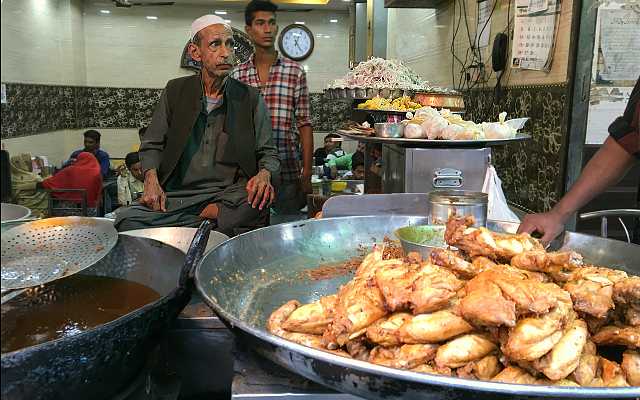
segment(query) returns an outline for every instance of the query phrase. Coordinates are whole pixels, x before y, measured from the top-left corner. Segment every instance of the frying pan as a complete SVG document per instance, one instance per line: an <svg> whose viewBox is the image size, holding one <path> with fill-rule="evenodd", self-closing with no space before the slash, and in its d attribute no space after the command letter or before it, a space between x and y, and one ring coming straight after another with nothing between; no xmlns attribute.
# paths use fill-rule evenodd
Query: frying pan
<svg viewBox="0 0 640 400"><path fill-rule="evenodd" d="M302 376L339 391L371 399L399 398L416 399L472 399L598 398L640 397L640 388L575 388L506 384L437 376L386 367L347 358L292 342L267 332L265 322L271 313L287 301L295 298L304 305L327 295L337 293L338 286L349 281L352 276L336 276L331 279L312 281L301 271L324 265L342 264L353 256L361 256L376 243L381 243L385 236L393 239L393 232L400 227L427 224L426 217L396 216L361 216L357 217L320 219L273 226L239 235L221 244L208 253L196 268L196 286L204 300L238 337L264 357ZM567 233L553 245L570 249L575 244L585 257L602 257L596 253L609 253L613 260L636 274L640 271L640 263L627 262L619 258L626 254L640 254L636 245L593 237L583 240L584 235ZM361 245L367 249L356 250Z"/></svg>

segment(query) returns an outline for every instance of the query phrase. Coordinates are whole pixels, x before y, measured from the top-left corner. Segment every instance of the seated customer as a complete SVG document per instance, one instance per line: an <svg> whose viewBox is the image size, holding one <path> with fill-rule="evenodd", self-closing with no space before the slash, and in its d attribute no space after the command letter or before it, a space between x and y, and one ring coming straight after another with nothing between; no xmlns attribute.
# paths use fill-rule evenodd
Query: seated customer
<svg viewBox="0 0 640 400"><path fill-rule="evenodd" d="M142 141L143 141L144 135L147 129L147 126L140 128L138 132L139 138L139 143L133 146L131 152L138 152Z"/></svg>
<svg viewBox="0 0 640 400"><path fill-rule="evenodd" d="M11 180L11 186L14 192L13 199L14 203L31 209L31 216L40 218L48 216L48 199L45 192L35 192L31 191L25 192L19 192L18 188L25 185L34 185L44 180L41 176L33 172L33 165L30 155L25 153L21 153L10 158ZM40 170L44 171L42 160L36 156L36 160L40 166Z"/></svg>
<svg viewBox="0 0 640 400"><path fill-rule="evenodd" d="M364 161L364 153L360 151L356 151L352 156L351 160L351 169L344 174L341 179L348 180L363 180L365 172Z"/></svg>
<svg viewBox="0 0 640 400"><path fill-rule="evenodd" d="M322 166L326 164L327 160L327 155L334 149L340 146L340 142L331 140L334 138L341 138L338 134L331 133L326 135L324 139L324 147L316 149L313 155L314 157L314 166Z"/></svg>
<svg viewBox="0 0 640 400"><path fill-rule="evenodd" d="M103 186L99 163L94 156L86 152L82 152L78 154L74 163L51 177L41 182L33 182L19 186L16 191L16 197L22 192L37 189L55 189L59 190L72 189L84 189L86 198L87 216L93 217L97 216L97 207ZM66 210L53 210L53 216L64 216L81 215L81 192L52 192L50 196L60 199L64 199L57 204L55 208L61 208Z"/></svg>
<svg viewBox="0 0 640 400"><path fill-rule="evenodd" d="M325 175L329 178L334 179L338 179L339 169L350 171L352 170L352 158L354 154L359 152L361 153L364 151L365 145L363 141L359 141L357 148L355 153L351 153L332 159L327 162L327 167L328 171Z"/></svg>
<svg viewBox="0 0 640 400"><path fill-rule="evenodd" d="M144 177L141 170L141 165L137 151L126 155L124 164L118 167L117 187L118 189L118 201L121 206L129 205L133 200L137 200L142 194L144 187Z"/></svg>
<svg viewBox="0 0 640 400"><path fill-rule="evenodd" d="M107 176L110 165L111 165L108 154L100 149L100 142L101 134L95 130L89 130L84 133L84 149L73 152L68 161L60 167L63 169L68 167L76 162L77 157L80 153L85 152L93 154L99 163L101 174Z"/></svg>
<svg viewBox="0 0 640 400"><path fill-rule="evenodd" d="M169 81L159 100L139 151L144 177L144 191L140 201L123 208L117 213L114 226L120 231L156 226L198 226L206 219L212 220L217 231L232 236L237 228L264 224L275 196L271 176L279 176L281 160L273 140L269 112L265 101L258 90L229 76L234 62L234 42L232 29L221 17L206 14L192 24L189 51L194 60L202 62L202 72Z"/></svg>

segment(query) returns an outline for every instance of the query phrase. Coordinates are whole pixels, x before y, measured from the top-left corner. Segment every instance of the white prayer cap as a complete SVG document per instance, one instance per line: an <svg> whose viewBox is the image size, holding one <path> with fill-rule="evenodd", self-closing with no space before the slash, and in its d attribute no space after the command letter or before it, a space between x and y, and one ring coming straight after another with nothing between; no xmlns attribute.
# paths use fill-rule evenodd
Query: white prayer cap
<svg viewBox="0 0 640 400"><path fill-rule="evenodd" d="M191 26L191 40L193 41L194 36L202 29L211 25L217 24L221 24L225 26L231 30L230 26L226 23L224 19L216 15L205 15L195 20Z"/></svg>

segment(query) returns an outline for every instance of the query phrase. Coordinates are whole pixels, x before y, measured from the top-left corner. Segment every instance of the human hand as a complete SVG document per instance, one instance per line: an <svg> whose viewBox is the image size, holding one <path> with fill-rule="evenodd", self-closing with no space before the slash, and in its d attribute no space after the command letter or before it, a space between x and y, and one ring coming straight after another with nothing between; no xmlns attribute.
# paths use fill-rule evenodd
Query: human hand
<svg viewBox="0 0 640 400"><path fill-rule="evenodd" d="M71 158L67 161L71 164L74 164L76 162L76 158Z"/></svg>
<svg viewBox="0 0 640 400"><path fill-rule="evenodd" d="M332 166L331 168L331 172L330 172L332 179L337 179L338 177L338 171L337 166Z"/></svg>
<svg viewBox="0 0 640 400"><path fill-rule="evenodd" d="M271 173L265 169L261 169L259 173L250 179L246 185L246 189L248 193L248 203L255 209L257 206L261 211L266 207L270 207L275 197L275 191L271 183Z"/></svg>
<svg viewBox="0 0 640 400"><path fill-rule="evenodd" d="M122 178L126 177L127 168L125 164L123 164L125 163L121 164L117 167L117 171L120 175Z"/></svg>
<svg viewBox="0 0 640 400"><path fill-rule="evenodd" d="M145 174L144 187L143 193L139 202L152 210L157 211L157 210L166 211L165 203L166 201L166 196L159 183L157 178L156 171L152 169L147 171Z"/></svg>
<svg viewBox="0 0 640 400"><path fill-rule="evenodd" d="M44 166L44 162L42 158L38 156L36 156L35 159L36 162L39 167L40 167L41 171L44 170L45 164Z"/></svg>
<svg viewBox="0 0 640 400"><path fill-rule="evenodd" d="M537 231L543 235L541 239L542 242L545 247L564 230L564 219L557 215L552 211L538 214L527 214L522 220L517 231L518 234L526 232L530 234Z"/></svg>

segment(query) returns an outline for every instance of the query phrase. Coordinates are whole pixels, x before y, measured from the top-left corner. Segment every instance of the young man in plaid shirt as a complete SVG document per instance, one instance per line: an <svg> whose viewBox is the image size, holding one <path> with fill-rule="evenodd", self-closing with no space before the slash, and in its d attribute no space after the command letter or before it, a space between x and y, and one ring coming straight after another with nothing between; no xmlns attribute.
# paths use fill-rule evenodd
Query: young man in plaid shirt
<svg viewBox="0 0 640 400"><path fill-rule="evenodd" d="M277 214L299 214L301 206L300 194L312 193L311 181L313 150L312 122L309 115L308 91L305 72L301 65L282 56L275 50L275 40L278 31L275 16L278 7L269 1L261 0L252 0L245 9L245 32L251 37L255 47L255 52L250 59L236 67L230 76L259 89L268 106L271 119L274 140L282 161L282 168L274 202L272 207ZM301 166L296 153L296 128L298 129L303 161Z"/></svg>

